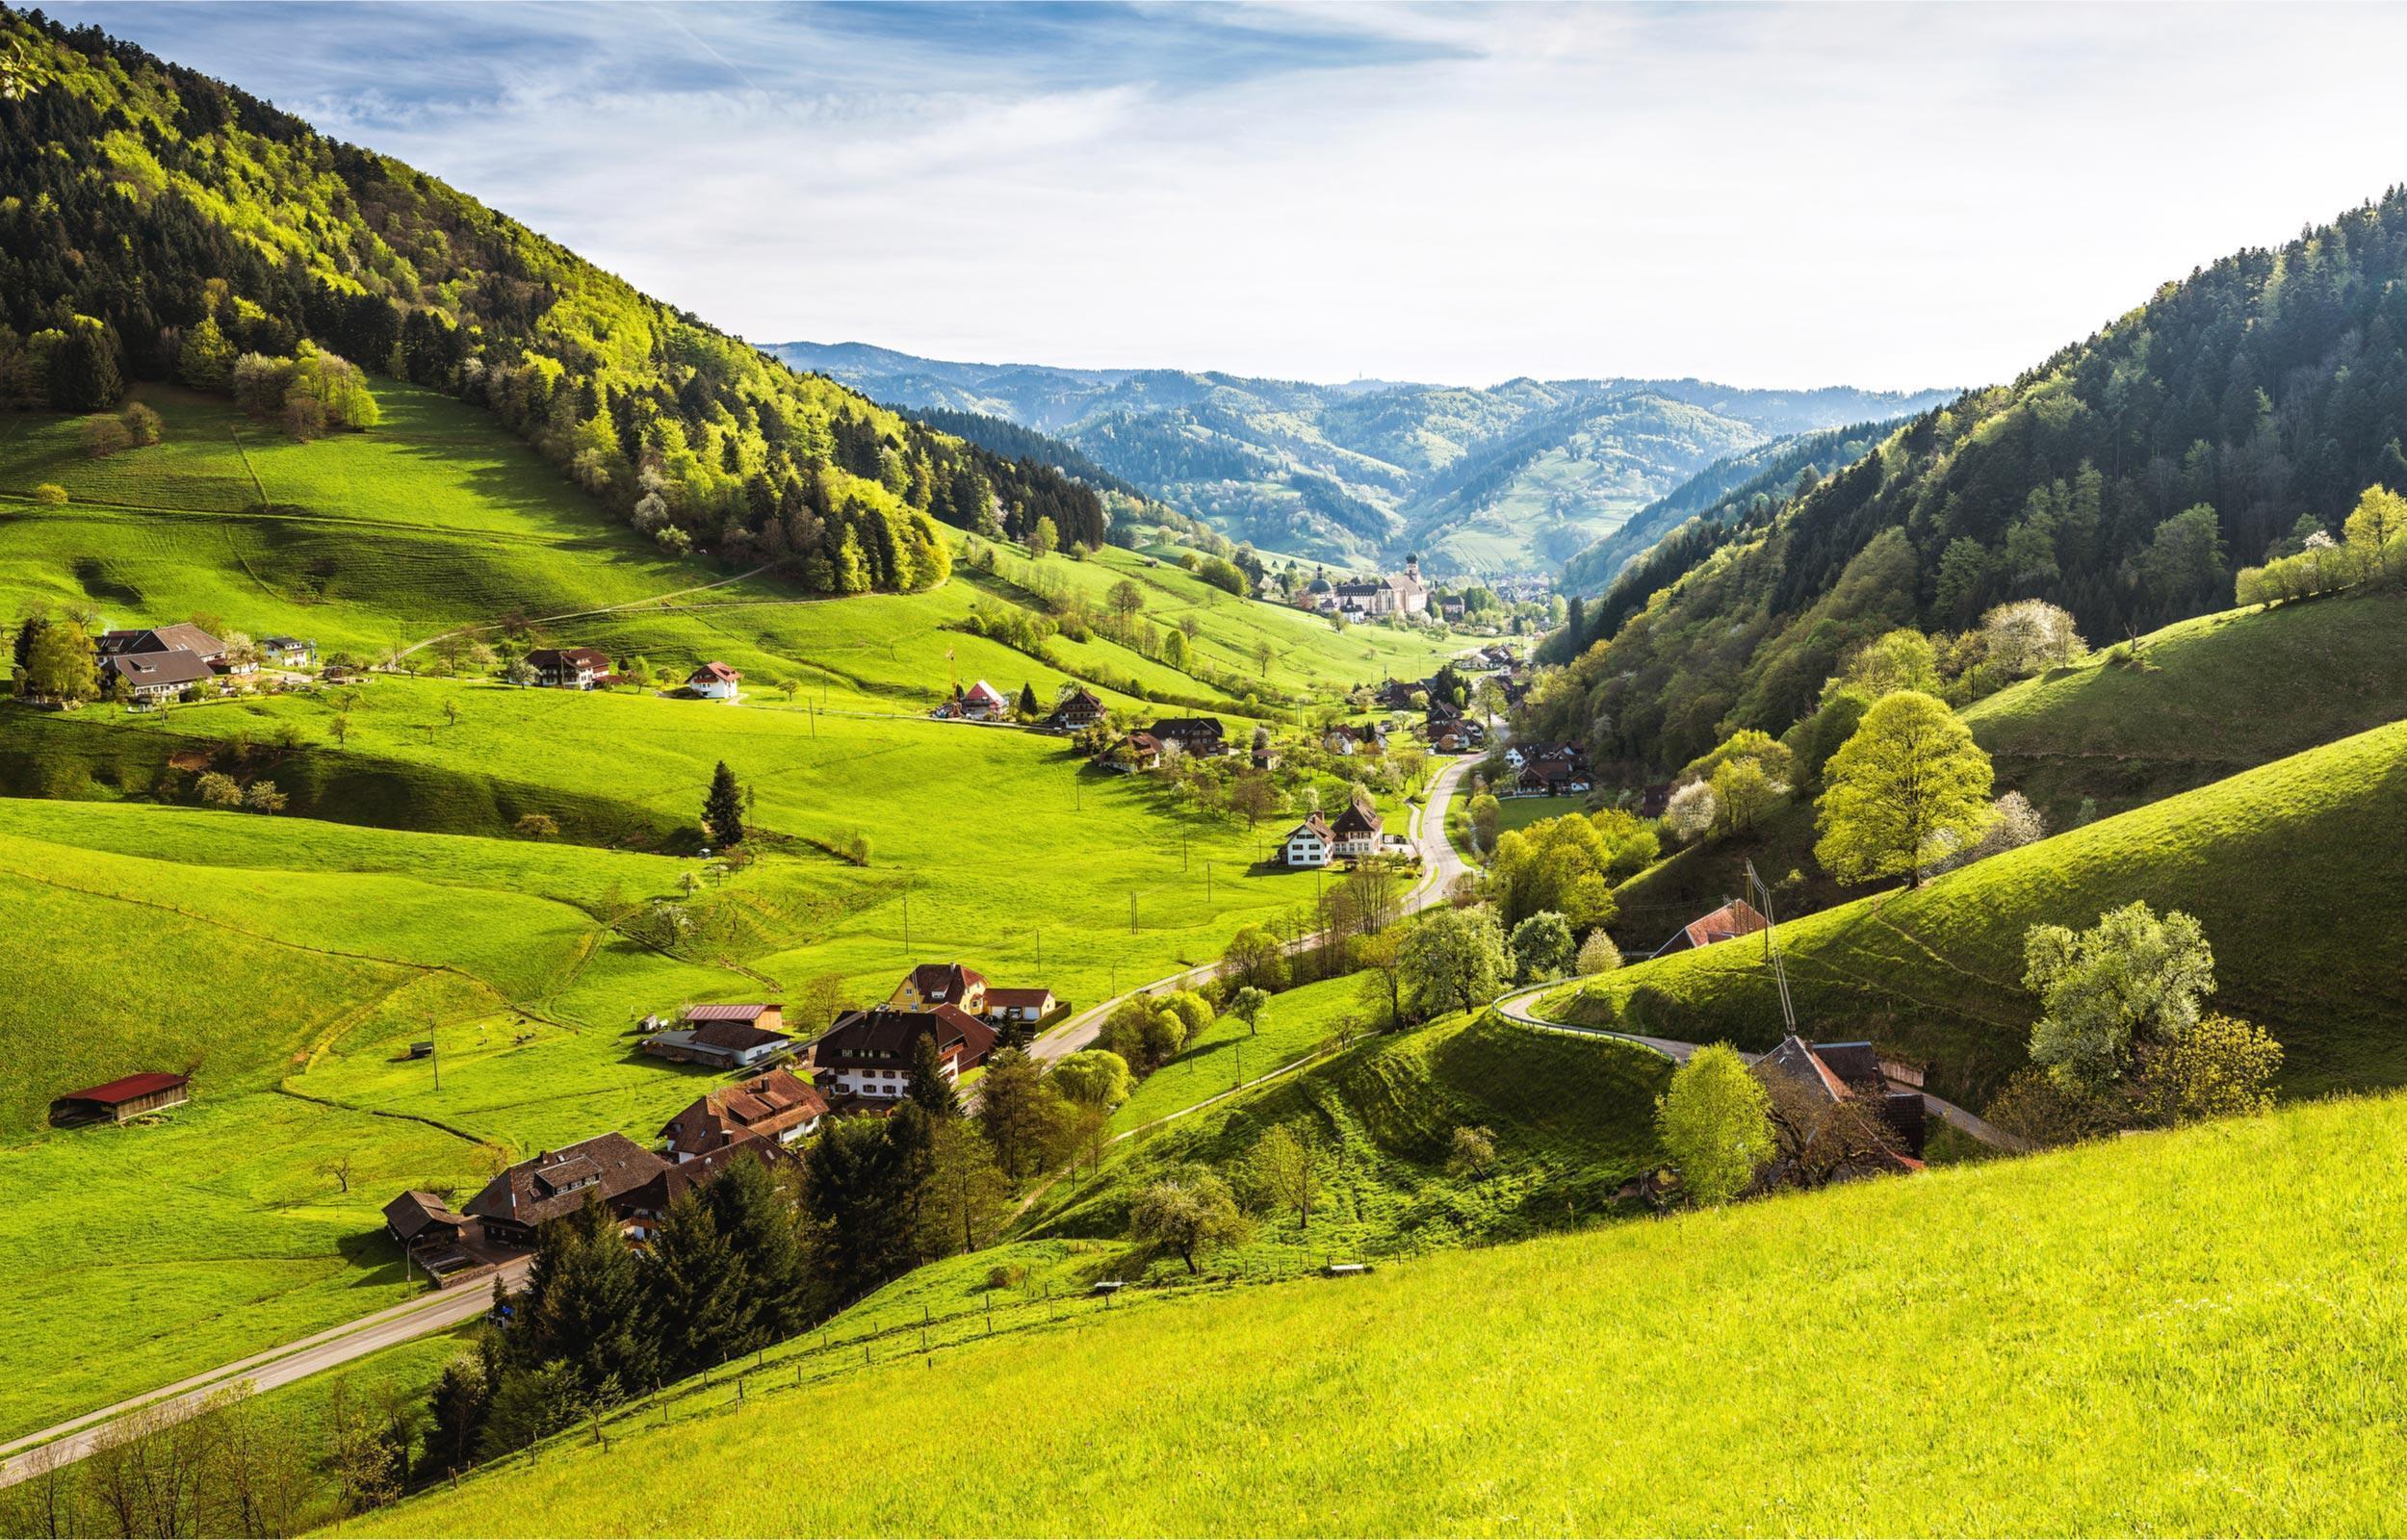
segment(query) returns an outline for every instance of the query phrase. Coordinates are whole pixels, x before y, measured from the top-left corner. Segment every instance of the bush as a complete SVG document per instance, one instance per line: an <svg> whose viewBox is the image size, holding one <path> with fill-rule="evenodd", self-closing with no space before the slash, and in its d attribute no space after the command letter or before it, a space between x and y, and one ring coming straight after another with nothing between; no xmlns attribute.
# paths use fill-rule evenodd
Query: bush
<svg viewBox="0 0 2407 1540"><path fill-rule="evenodd" d="M87 452L91 458L101 458L127 449L134 440L125 423L114 416L94 416L86 418L82 425L82 435Z"/></svg>
<svg viewBox="0 0 2407 1540"><path fill-rule="evenodd" d="M70 500L66 489L56 483L45 482L35 486L32 499L39 503L51 506L65 506Z"/></svg>
<svg viewBox="0 0 2407 1540"><path fill-rule="evenodd" d="M1458 1177L1484 1178L1495 1168L1497 1156L1493 1132L1487 1127L1456 1126L1451 1137L1451 1149L1447 1168L1449 1174Z"/></svg>
<svg viewBox="0 0 2407 1540"><path fill-rule="evenodd" d="M518 819L513 826L516 834L522 837L538 839L554 837L560 832L556 820L547 814L539 812L529 812Z"/></svg>
<svg viewBox="0 0 2407 1540"><path fill-rule="evenodd" d="M132 444L137 447L149 447L159 443L163 435L162 420L157 412L145 404L139 402L129 402L120 416Z"/></svg>
<svg viewBox="0 0 2407 1540"><path fill-rule="evenodd" d="M1581 945L1576 961L1576 972L1584 977L1593 976L1612 971L1621 966L1622 958L1609 934L1601 927L1592 931Z"/></svg>
<svg viewBox="0 0 2407 1540"><path fill-rule="evenodd" d="M212 771L201 774L194 788L201 801L207 805L220 808L236 808L242 805L244 796L242 788L232 777L220 772Z"/></svg>

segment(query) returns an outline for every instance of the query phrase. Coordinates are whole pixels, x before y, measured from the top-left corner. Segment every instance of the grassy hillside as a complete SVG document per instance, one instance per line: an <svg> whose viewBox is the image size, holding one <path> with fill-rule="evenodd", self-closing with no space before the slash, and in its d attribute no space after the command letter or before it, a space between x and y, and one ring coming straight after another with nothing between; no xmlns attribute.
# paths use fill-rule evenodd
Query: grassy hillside
<svg viewBox="0 0 2407 1540"><path fill-rule="evenodd" d="M2407 933L2407 723L2356 735L1979 862L1909 891L1885 892L1781 925L1798 1014L1810 1033L1871 1038L1932 1062L1933 1090L1975 1103L2022 1063L2035 1005L2020 987L2024 932L2034 923L2091 926L2102 911L2135 899L2197 915L2217 957L2217 1008L2263 1022L2286 1047L2285 1086L2292 1094L2407 1083L2407 1040L2396 1028L2407 1008L2407 982L2378 937ZM1779 1034L1780 1011L1758 946L1723 944L1632 966L1593 982L1580 1004L1583 1019L1693 1040L1728 1039L1749 1047L1768 1047Z"/></svg>
<svg viewBox="0 0 2407 1540"><path fill-rule="evenodd" d="M2277 606L2225 611L2170 626L2142 639L2137 668L2117 648L2008 688L1969 706L1963 715L1996 763L2000 784L2016 787L2060 824L2087 798L2109 810L2153 799L2407 716L2407 594L2392 591L2340 594Z"/></svg>
<svg viewBox="0 0 2407 1540"><path fill-rule="evenodd" d="M678 1405L664 1429L624 1418L603 1450L578 1437L365 1522L367 1533L968 1533L2350 1532L2386 1527L2389 1490L2407 1471L2393 1426L2404 1414L2396 1340L2406 1306L2376 1238L2407 1220L2390 1153L2407 1133L2407 1105L2392 1099L2298 1108L2271 1116L1411 1263L1363 1280L1322 1280L1070 1318L1061 1325L918 1355L898 1342L876 1363L791 1387L776 1367L757 1376L740 1410L725 1386ZM923 1452L871 1427L980 1425L1008 1418L1016 1453L1008 1479L927 1480ZM849 1450L843 1482L747 1483L800 1425Z"/></svg>

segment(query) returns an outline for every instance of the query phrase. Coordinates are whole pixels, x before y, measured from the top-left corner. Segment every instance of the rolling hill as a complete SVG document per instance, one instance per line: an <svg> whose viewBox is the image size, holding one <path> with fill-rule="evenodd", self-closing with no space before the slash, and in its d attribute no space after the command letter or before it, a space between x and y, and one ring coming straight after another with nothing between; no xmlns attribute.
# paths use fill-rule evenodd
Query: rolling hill
<svg viewBox="0 0 2407 1540"><path fill-rule="evenodd" d="M919 1351L914 1334L799 1372L779 1361L749 1376L741 1402L721 1383L580 1432L357 1525L371 1534L803 1532L1428 1533L2356 1531L2385 1527L2387 1486L2402 1474L2394 1348L2401 1299L2377 1239L2407 1218L2391 1153L2407 1131L2407 1105L2393 1099L2298 1107L2270 1116L1403 1264L1371 1276L1063 1310L1060 1323ZM1010 1406L1009 1477L927 1480L923 1451L874 1429L969 1424ZM763 1483L746 1477L789 1450L796 1426L850 1449L842 1479Z"/></svg>
<svg viewBox="0 0 2407 1540"><path fill-rule="evenodd" d="M2407 1043L2395 1027L2407 1006L2407 986L2387 951L2365 940L2407 927L2407 844L2395 836L2407 815L2407 723L2398 723L2302 753L1977 862L1909 890L1888 891L1782 923L1779 931L1798 1014L1807 1032L1843 1029L1929 1064L1932 1090L1976 1106L2023 1063L2035 1005L2021 986L2024 933L2035 923L2089 927L2105 911L2136 900L2196 915L2216 954L2216 1008L2261 1022L2285 1045L2284 1089L2291 1094L2407 1085ZM1674 954L1602 976L1578 991L1568 1018L1673 1038L1769 1048L1780 1035L1780 1006L1760 946L1728 944Z"/></svg>
<svg viewBox="0 0 2407 1540"><path fill-rule="evenodd" d="M2366 487L2407 477L2407 189L2400 188L2279 247L2245 250L2200 270L2006 385L1972 393L1920 417L1704 559L1662 570L1660 595L1586 651L1539 736L1585 733L1601 711L1614 728L1591 747L1603 757L1668 769L1688 760L1732 727L1782 731L1806 710L1849 646L1897 625L1954 630L2001 601L2031 596L2066 605L2094 642L2228 606L2234 569L2262 561L2272 543L2316 526L2333 531Z"/></svg>
<svg viewBox="0 0 2407 1540"><path fill-rule="evenodd" d="M1162 370L1085 370L936 361L858 344L795 343L772 346L773 354L898 406L986 414L1054 435L1101 467L1242 540L1349 565L1394 561L1414 551L1437 573L1492 575L1551 569L1708 462L1776 439L1877 415L1900 415L1943 398L1941 393L1738 390L1692 380L1514 380L1485 389L1387 382L1325 385Z"/></svg>

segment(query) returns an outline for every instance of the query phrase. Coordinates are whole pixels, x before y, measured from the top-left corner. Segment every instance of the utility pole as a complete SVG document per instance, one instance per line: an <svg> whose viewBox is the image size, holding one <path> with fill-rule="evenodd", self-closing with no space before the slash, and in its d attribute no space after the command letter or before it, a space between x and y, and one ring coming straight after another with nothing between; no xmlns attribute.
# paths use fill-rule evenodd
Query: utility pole
<svg viewBox="0 0 2407 1540"><path fill-rule="evenodd" d="M1207 905L1211 902L1213 882L1212 861L1207 859L1206 863Z"/></svg>

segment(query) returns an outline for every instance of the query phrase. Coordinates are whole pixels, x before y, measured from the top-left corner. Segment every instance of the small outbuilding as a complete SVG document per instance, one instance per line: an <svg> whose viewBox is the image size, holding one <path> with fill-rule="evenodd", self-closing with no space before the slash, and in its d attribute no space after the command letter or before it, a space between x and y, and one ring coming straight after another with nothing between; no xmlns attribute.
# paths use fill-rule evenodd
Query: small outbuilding
<svg viewBox="0 0 2407 1540"><path fill-rule="evenodd" d="M135 1116L181 1104L190 1099L189 1076L146 1071L57 1097L50 1106L50 1120L54 1125L65 1126L101 1121L122 1123Z"/></svg>
<svg viewBox="0 0 2407 1540"><path fill-rule="evenodd" d="M695 695L705 699L734 701L738 699L740 672L722 662L709 661L694 669L686 680L686 688Z"/></svg>

